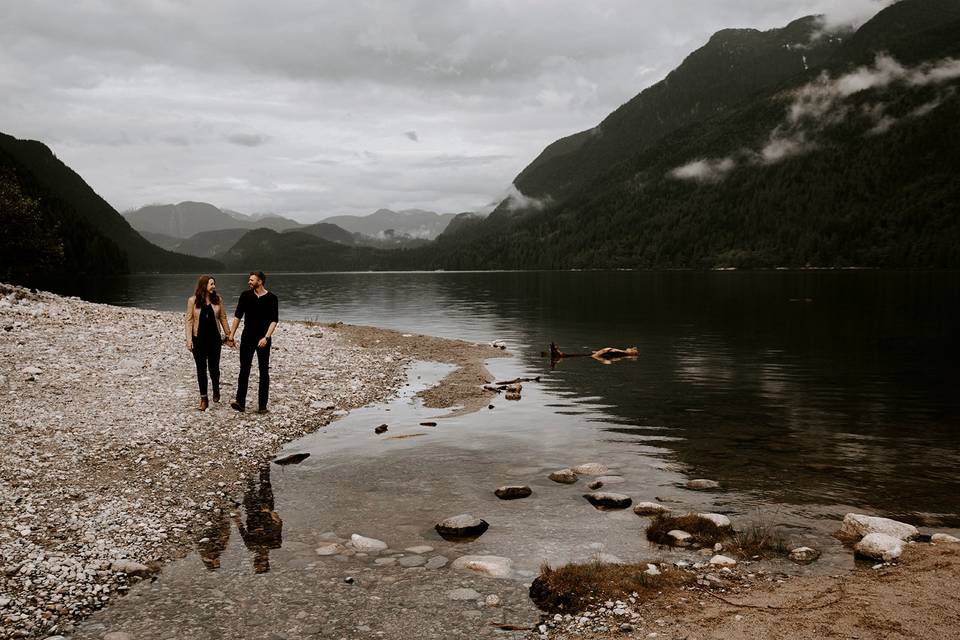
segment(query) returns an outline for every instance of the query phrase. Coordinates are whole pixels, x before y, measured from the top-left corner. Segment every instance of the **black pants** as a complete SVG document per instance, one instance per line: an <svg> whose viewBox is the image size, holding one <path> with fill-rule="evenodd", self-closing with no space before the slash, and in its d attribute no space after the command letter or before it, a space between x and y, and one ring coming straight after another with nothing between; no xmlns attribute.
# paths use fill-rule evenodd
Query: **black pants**
<svg viewBox="0 0 960 640"><path fill-rule="evenodd" d="M245 407L245 403L248 386L249 375L251 370L254 351L257 356L259 375L258 404L260 409L266 409L269 393L269 359L272 339L268 338L266 347L257 347L258 340L251 338L242 337L240 348L240 367L238 380L236 401L241 407Z"/></svg>
<svg viewBox="0 0 960 640"><path fill-rule="evenodd" d="M221 342L219 334L215 337L207 338L193 337L193 354L196 364L199 389L201 396L207 396L208 390L207 372L208 368L214 392L219 395L220 385L220 368Z"/></svg>

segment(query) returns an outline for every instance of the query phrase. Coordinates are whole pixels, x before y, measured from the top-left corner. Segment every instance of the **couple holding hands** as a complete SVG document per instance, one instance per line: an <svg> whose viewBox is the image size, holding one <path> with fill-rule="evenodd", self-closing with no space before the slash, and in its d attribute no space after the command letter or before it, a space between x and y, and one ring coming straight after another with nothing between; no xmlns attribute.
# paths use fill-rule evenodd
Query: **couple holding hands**
<svg viewBox="0 0 960 640"><path fill-rule="evenodd" d="M272 337L278 323L278 297L265 288L266 275L261 270L249 273L248 289L240 295L234 316L232 326L228 326L224 299L217 293L215 278L206 274L199 278L195 292L187 301L185 321L186 347L193 354L196 365L200 396L199 410L204 411L209 407L207 370L213 387L213 402L220 402L220 358L222 343L236 349L235 335L242 319L244 324L239 346L240 365L236 397L230 405L235 411L244 412L249 377L254 353L257 357L259 373L258 413L266 413L269 393L269 361Z"/></svg>

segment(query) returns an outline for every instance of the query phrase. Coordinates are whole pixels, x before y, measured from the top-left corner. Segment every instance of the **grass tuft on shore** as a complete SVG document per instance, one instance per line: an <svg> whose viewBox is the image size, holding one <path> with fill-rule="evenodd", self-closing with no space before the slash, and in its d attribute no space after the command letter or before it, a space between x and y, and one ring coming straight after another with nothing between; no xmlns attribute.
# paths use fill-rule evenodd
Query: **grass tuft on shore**
<svg viewBox="0 0 960 640"><path fill-rule="evenodd" d="M635 594L640 601L649 600L666 590L692 583L694 578L691 574L671 568L659 568L663 573L653 576L646 573L648 567L647 563L626 564L611 564L595 560L590 562L569 564L555 569L545 564L541 568L540 574L531 585L529 592L531 599L542 610L552 613L576 613L595 603L610 600L625 599Z"/></svg>
<svg viewBox="0 0 960 640"><path fill-rule="evenodd" d="M726 546L727 550L743 558L768 558L788 555L790 551L790 545L775 527L766 524L761 521L752 523L746 530L736 532Z"/></svg>
<svg viewBox="0 0 960 640"><path fill-rule="evenodd" d="M648 527L646 533L647 539L658 544L671 545L671 539L667 534L673 530L682 530L692 535L691 545L707 546L721 541L730 535L730 530L721 528L709 520L694 513L679 516L673 516L662 514L655 516Z"/></svg>

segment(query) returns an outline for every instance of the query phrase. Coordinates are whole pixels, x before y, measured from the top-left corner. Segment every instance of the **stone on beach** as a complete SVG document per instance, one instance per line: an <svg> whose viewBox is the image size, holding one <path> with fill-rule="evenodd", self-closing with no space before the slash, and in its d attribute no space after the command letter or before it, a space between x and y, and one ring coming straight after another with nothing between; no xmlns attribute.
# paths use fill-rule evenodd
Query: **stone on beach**
<svg viewBox="0 0 960 640"><path fill-rule="evenodd" d="M634 513L640 516L648 516L669 513L671 510L667 507L661 504L654 502L644 501L636 504L633 509Z"/></svg>
<svg viewBox="0 0 960 640"><path fill-rule="evenodd" d="M856 541L872 533L879 533L896 538L903 541L907 541L916 538L920 533L914 526L891 519L864 515L860 514L848 513L844 518L843 523L835 535L839 539L850 542Z"/></svg>
<svg viewBox="0 0 960 640"><path fill-rule="evenodd" d="M468 555L456 559L451 565L453 569L468 571L496 578L509 578L513 572L512 560L504 557L487 555Z"/></svg>
<svg viewBox="0 0 960 640"><path fill-rule="evenodd" d="M501 486L495 490L495 495L502 500L512 500L525 498L532 495L532 490L529 486L523 485L508 485L506 486Z"/></svg>
<svg viewBox="0 0 960 640"><path fill-rule="evenodd" d="M601 509L624 509L630 506L632 502L631 498L623 494L607 492L595 492L586 494L583 497L587 499L594 507Z"/></svg>
<svg viewBox="0 0 960 640"><path fill-rule="evenodd" d="M931 542L935 544L940 543L956 543L960 542L960 538L955 537L951 535L940 533L936 533L931 536Z"/></svg>
<svg viewBox="0 0 960 640"><path fill-rule="evenodd" d="M146 577L156 572L146 565L129 559L123 559L112 562L110 568L113 573L123 573L129 576L142 577Z"/></svg>
<svg viewBox="0 0 960 640"><path fill-rule="evenodd" d="M460 514L446 519L435 525L435 528L440 535L446 538L467 538L480 536L489 528L489 524L485 521L470 514Z"/></svg>
<svg viewBox="0 0 960 640"><path fill-rule="evenodd" d="M448 559L446 557L439 555L432 557L428 559L425 565L425 569L435 570L444 567L448 563Z"/></svg>
<svg viewBox="0 0 960 640"><path fill-rule="evenodd" d="M686 488L694 490L706 490L719 488L719 484L717 481L708 479L691 479L686 484Z"/></svg>
<svg viewBox="0 0 960 640"><path fill-rule="evenodd" d="M862 538L854 547L856 554L867 558L889 562L896 560L902 555L903 549L903 541L899 538L883 533L869 533Z"/></svg>
<svg viewBox="0 0 960 640"><path fill-rule="evenodd" d="M714 555L710 560L710 564L716 566L727 567L731 567L736 566L737 562L733 559L727 556L721 555Z"/></svg>
<svg viewBox="0 0 960 640"><path fill-rule="evenodd" d="M609 473L609 467L600 463L592 462L578 465L572 468L573 473L578 475L599 476Z"/></svg>
<svg viewBox="0 0 960 640"><path fill-rule="evenodd" d="M549 475L549 479L555 482L563 484L572 484L578 481L578 475L572 470L567 468L553 472Z"/></svg>
<svg viewBox="0 0 960 640"><path fill-rule="evenodd" d="M366 553L377 552L387 549L388 547L387 543L376 539L362 536L358 534L352 534L349 545L357 551Z"/></svg>

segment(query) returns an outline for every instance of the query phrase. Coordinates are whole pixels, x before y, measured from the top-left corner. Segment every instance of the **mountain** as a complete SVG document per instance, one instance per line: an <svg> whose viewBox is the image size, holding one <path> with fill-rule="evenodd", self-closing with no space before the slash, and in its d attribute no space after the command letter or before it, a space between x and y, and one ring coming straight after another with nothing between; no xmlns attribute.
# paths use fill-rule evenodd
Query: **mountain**
<svg viewBox="0 0 960 640"><path fill-rule="evenodd" d="M381 239L394 239L404 236L416 239L434 239L441 234L456 214L439 214L429 211L413 209L396 212L388 209L380 209L373 213L365 216L337 216L326 218L323 222L334 224L349 231Z"/></svg>
<svg viewBox="0 0 960 640"><path fill-rule="evenodd" d="M250 230L239 228L218 230L199 232L186 239L178 240L174 248L178 252L200 257L212 258L221 253L225 252Z"/></svg>
<svg viewBox="0 0 960 640"><path fill-rule="evenodd" d="M48 147L37 141L17 139L0 133L0 151L3 155L6 188L17 203L16 208L3 212L25 225L19 232L30 235L42 246L54 248L53 252L43 251L56 271L63 269L73 273L96 273L133 271L144 272L202 272L218 267L217 263L167 251L150 243L135 231L125 219L105 201L77 174L57 158ZM4 243L16 244L18 238L9 232ZM40 254L30 254L35 257L22 259L40 259ZM30 268L29 262L18 268Z"/></svg>
<svg viewBox="0 0 960 640"><path fill-rule="evenodd" d="M357 236L337 225L326 222L321 222L315 224L304 226L296 230L297 232L304 233L332 242L348 245L353 245L357 244Z"/></svg>
<svg viewBox="0 0 960 640"><path fill-rule="evenodd" d="M549 202L557 202L581 190L612 164L645 150L673 131L720 115L766 88L803 73L807 68L822 64L843 42L839 35L822 34L822 19L807 17L795 21L783 28L763 32L751 29L727 29L714 34L705 45L690 55L664 79L648 88L613 112L595 127L561 139L551 144L516 177L513 184L525 196ZM510 205L509 201L496 210L495 215L503 215Z"/></svg>
<svg viewBox="0 0 960 640"><path fill-rule="evenodd" d="M182 239L180 238L160 233L155 233L147 231L139 231L140 234L151 243L167 250L176 251L177 245L181 243Z"/></svg>
<svg viewBox="0 0 960 640"><path fill-rule="evenodd" d="M401 250L382 251L366 247L351 246L327 240L312 234L299 231L280 233L263 228L248 232L227 251L216 256L230 269L258 269L267 271L373 270L394 268L393 264L405 253Z"/></svg>
<svg viewBox="0 0 960 640"><path fill-rule="evenodd" d="M268 215L257 217L220 209L208 203L187 201L177 204L162 204L148 205L135 210L124 212L124 216L131 225L140 232L164 235L182 239L190 238L196 233L240 228L253 229L262 227L271 228L280 231L301 226L295 221L278 216Z"/></svg>
<svg viewBox="0 0 960 640"><path fill-rule="evenodd" d="M824 45L810 18L795 22L787 30L804 29L787 37L778 29L766 36L738 31L721 31L666 79L657 91L701 96L696 110L673 103L683 122L661 131L640 118L633 121L639 132L626 147L567 139L520 174L517 185L523 193L551 200L518 213L503 205L486 219L447 237L445 233L424 264L447 269L490 268L666 268L843 266L960 268L960 101L960 0L903 0L883 10L854 33ZM724 62L749 61L739 72L755 80L736 97L708 77L710 70L722 77ZM807 67L775 74L772 69L801 54ZM630 102L640 114L651 95L646 91ZM780 43L783 54L771 49L768 38ZM614 113L600 127L604 137ZM811 42L793 39L809 32ZM823 45L816 57L805 53Z"/></svg>

